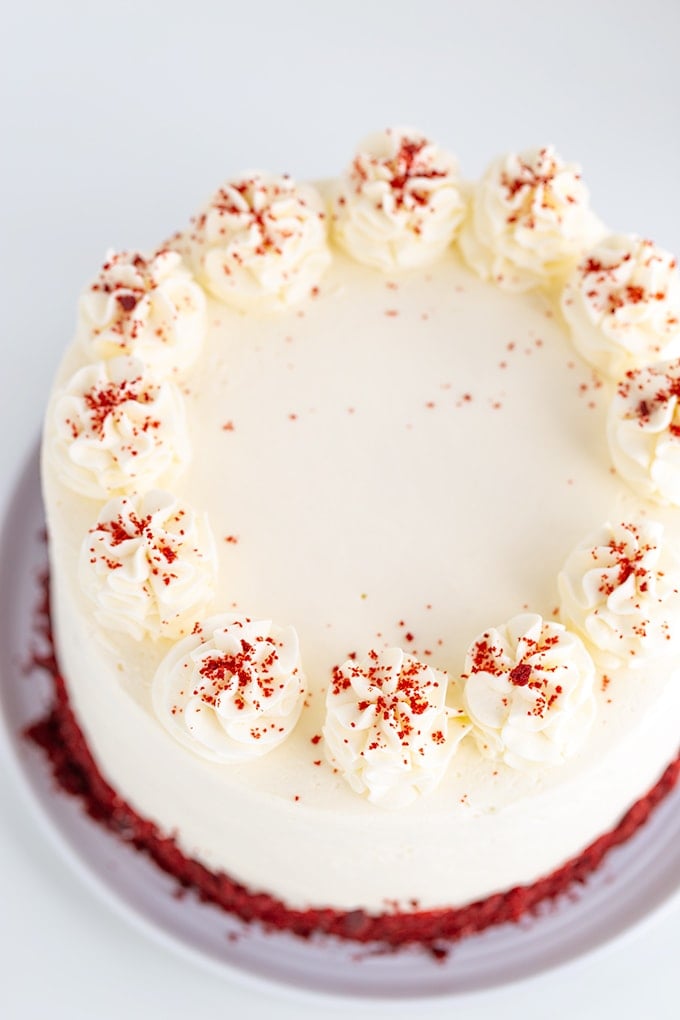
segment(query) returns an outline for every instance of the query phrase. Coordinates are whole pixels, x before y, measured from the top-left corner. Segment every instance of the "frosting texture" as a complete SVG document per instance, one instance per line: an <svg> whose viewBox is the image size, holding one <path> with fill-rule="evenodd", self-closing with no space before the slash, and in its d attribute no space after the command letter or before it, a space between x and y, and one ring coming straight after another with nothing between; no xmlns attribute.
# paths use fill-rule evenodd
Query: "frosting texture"
<svg viewBox="0 0 680 1020"><path fill-rule="evenodd" d="M465 212L456 159L411 128L395 128L371 136L362 143L349 169L337 185L333 198L333 224L335 240L356 260L386 271L423 265L434 260L454 239Z"/></svg>
<svg viewBox="0 0 680 1020"><path fill-rule="evenodd" d="M157 371L163 373L175 369L184 369L194 361L201 349L206 329L204 292L196 283L177 252L161 249L150 257L131 251L109 251L98 276L80 298L78 332L81 344L91 358L108 358L123 354L131 354L141 358Z"/></svg>
<svg viewBox="0 0 680 1020"><path fill-rule="evenodd" d="M577 546L568 557L558 578L562 619L581 634L605 668L643 665L677 653L680 646L680 633L677 623L680 618L680 562L674 548L664 543L664 526L656 521L638 520L613 524L607 523Z"/></svg>
<svg viewBox="0 0 680 1020"><path fill-rule="evenodd" d="M558 765L573 755L583 743L595 716L594 683L595 672L592 660L579 638L560 624L544 620L538 614L521 614L499 627L488 630L477 638L466 654L463 701L479 750L486 757L503 761L512 768L526 770L537 766Z"/></svg>
<svg viewBox="0 0 680 1020"><path fill-rule="evenodd" d="M619 384L610 406L607 429L608 442L615 467L623 478L641 495L658 503L680 506L680 409L677 404L680 393L680 360L627 372Z"/></svg>
<svg viewBox="0 0 680 1020"><path fill-rule="evenodd" d="M561 302L563 313L570 327L574 346L588 362L616 380L627 371L659 361L677 358L680 354L680 275L675 257L649 241L627 235L610 235L583 257L565 285Z"/></svg>
<svg viewBox="0 0 680 1020"><path fill-rule="evenodd" d="M176 385L158 380L139 358L120 357L89 365L77 371L55 399L50 417L53 424L53 433L49 449L62 481L74 491L88 497L101 499L110 495L148 488L169 474L174 474L187 462L190 452L183 400Z"/></svg>
<svg viewBox="0 0 680 1020"><path fill-rule="evenodd" d="M281 628L265 620L251 620L244 616L226 614L209 618L193 634L177 644L162 661L153 681L153 701L156 714L175 739L200 756L219 763L235 763L262 756L277 747L290 733L298 720L306 690L306 682L301 668L297 635L293 627Z"/></svg>
<svg viewBox="0 0 680 1020"><path fill-rule="evenodd" d="M153 490L142 496L116 497L104 506L83 542L80 559L79 574L82 588L93 604L95 618L106 629L127 633L139 642L145 638L177 638L188 632L212 600L217 568L217 559L211 531L206 517L162 490Z"/></svg>
<svg viewBox="0 0 680 1020"><path fill-rule="evenodd" d="M303 911L325 905L355 913L391 913L388 903L424 911L473 902L550 874L619 819L677 754L680 689L667 668L613 673L606 694L596 685L599 711L579 754L557 767L534 768L529 761L556 753L589 714L573 688L573 714L557 723L556 670L526 674L527 659L508 638L511 695L492 689L480 708L468 687L478 725L448 754L471 722L463 701L463 654L470 640L521 601L553 609L555 580L549 568L556 547L568 549L625 487L609 473L605 444L589 441L602 415L604 388L593 394L598 410L590 415L578 386L591 372L575 364L561 322L543 299L518 300L471 276L452 248L425 270L385 276L338 253L316 299L283 317L242 316L211 301L205 356L182 378L195 457L171 488L178 499L208 508L221 559L216 592L208 604L188 612L184 630L192 651L151 685L173 638L135 640L100 624L94 616L100 591L121 583L129 566L111 531L82 555L98 561L105 580L93 602L76 569L83 539L102 504L71 496L49 455L43 461L57 642L71 702L104 777L161 834L175 834L181 851L212 871ZM428 687L428 710L421 712L419 698L397 709L413 728L405 749L398 734L366 782L364 748L389 725L379 709L385 691L325 690L336 663L371 668L348 650L400 645L422 662L415 676L424 681L427 662L452 666L446 687ZM257 619L292 620L298 631L311 693L291 679L291 712L259 714L274 698L262 690L243 636L222 653L203 619L232 609ZM302 715L288 738L265 758L247 760L288 726L302 700ZM477 747L491 743L479 723L498 738L496 755L515 754L516 768L481 756ZM518 474L531 475L558 502L546 527L546 504ZM166 586L156 573L179 563L166 549L149 569L162 598ZM56 385L61 389L82 359L82 349L69 350ZM550 709L543 719L526 717L544 689ZM375 807L368 799L374 789L381 804L416 797L404 810ZM376 713L358 736L356 724L371 699ZM130 604L139 608L148 596L130 583ZM326 697L340 707L329 712L325 743L322 736ZM54 439L52 418L46 422L45 447ZM676 538L680 525L669 512L669 532ZM524 692L529 706L512 702Z"/></svg>
<svg viewBox="0 0 680 1020"><path fill-rule="evenodd" d="M470 729L461 708L450 703L455 694L446 674L425 664L398 648L388 648L381 651L371 651L363 662L349 660L336 669L327 696L327 714L323 732L327 755L331 763L340 770L352 789L373 803L397 809L409 804L420 794L427 794L436 787L460 741Z"/></svg>
<svg viewBox="0 0 680 1020"><path fill-rule="evenodd" d="M548 283L567 274L583 251L594 243L604 233L601 224L590 210L588 192L581 180L580 167L564 162L551 146L510 154L496 159L473 189L468 215L462 228L459 243L466 261L482 278L493 280L504 289L521 291Z"/></svg>
<svg viewBox="0 0 680 1020"><path fill-rule="evenodd" d="M198 277L215 297L243 311L275 311L308 298L330 263L324 207L319 193L310 185L297 186L289 177L254 172L238 179L228 180L216 193L205 208L195 219L191 236L193 259Z"/></svg>

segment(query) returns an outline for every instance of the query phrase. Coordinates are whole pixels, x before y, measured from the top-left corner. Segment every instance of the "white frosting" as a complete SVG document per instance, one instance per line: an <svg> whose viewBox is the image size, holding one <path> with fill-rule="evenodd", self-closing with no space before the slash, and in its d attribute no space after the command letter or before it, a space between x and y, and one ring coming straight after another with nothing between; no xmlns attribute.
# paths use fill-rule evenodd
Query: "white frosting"
<svg viewBox="0 0 680 1020"><path fill-rule="evenodd" d="M579 638L557 623L543 620L541 616L527 613L516 616L502 626L489 629L477 638L468 651L465 663L464 705L471 722L478 747L484 756L522 770L562 763L582 747L595 716L594 682L595 672L593 662Z"/></svg>
<svg viewBox="0 0 680 1020"><path fill-rule="evenodd" d="M617 667L623 664L642 667L677 654L680 647L680 630L677 624L680 617L680 562L676 551L664 541L664 528L660 522L641 520L613 524L607 523L577 546L568 557L558 578L562 619L581 634L605 668Z"/></svg>
<svg viewBox="0 0 680 1020"><path fill-rule="evenodd" d="M507 290L522 290L552 282L568 273L580 255L602 235L604 229L589 208L587 190L581 180L580 167L564 162L551 146L506 155L495 160L473 190L468 215L461 231L459 242L466 261L483 279L491 279Z"/></svg>
<svg viewBox="0 0 680 1020"><path fill-rule="evenodd" d="M104 506L82 544L79 571L82 588L93 604L95 618L105 629L129 634L139 642L147 638L176 638L188 632L205 611L213 596L217 566L214 542L207 519L169 493L153 489L143 496L116 497Z"/></svg>
<svg viewBox="0 0 680 1020"><path fill-rule="evenodd" d="M323 732L329 761L339 769L353 790L367 797L370 802L392 808L403 808L419 795L431 792L439 783L456 748L470 728L460 706L451 705L448 675L419 661L399 648L388 648L380 651L371 651L363 662L349 660L336 670L327 694L325 722Z"/></svg>
<svg viewBox="0 0 680 1020"><path fill-rule="evenodd" d="M48 416L51 424L50 453L65 485L81 495L99 499L118 493L141 491L163 480L169 480L188 460L190 453L183 400L176 386L172 383L159 381L138 358L120 357L86 366L78 370L56 396Z"/></svg>
<svg viewBox="0 0 680 1020"><path fill-rule="evenodd" d="M239 615L226 614L205 620L194 633L173 647L160 664L153 681L153 703L157 716L175 739L195 753L209 760L229 764L263 756L283 742L293 729L299 717L306 689L306 682L301 669L297 634L292 627L282 628L262 620L254 621Z"/></svg>
<svg viewBox="0 0 680 1020"><path fill-rule="evenodd" d="M240 178L226 181L195 220L192 236L192 256L198 277L217 298L243 311L278 311L309 297L318 284L330 261L323 204L319 193L309 185L297 186L290 178L254 172Z"/></svg>
<svg viewBox="0 0 680 1020"><path fill-rule="evenodd" d="M79 304L78 337L90 358L108 358L123 354L131 354L142 359L159 372L187 368L199 354L205 334L205 296L177 252L163 249L148 258L139 252L109 251L97 278L82 295Z"/></svg>
<svg viewBox="0 0 680 1020"><path fill-rule="evenodd" d="M242 315L211 300L204 356L186 375L186 406L196 455L174 487L178 497L209 509L220 562L214 606L262 619L294 622L310 691L290 738L263 758L226 768L189 750L158 722L149 686L168 645L102 631L77 580L77 553L95 514L91 501L72 498L49 456L44 459L55 634L68 695L103 775L136 810L174 838L185 855L300 909L318 905L383 912L397 902L404 909L461 905L549 874L612 826L650 788L679 749L680 678L669 669L616 670L605 693L597 684L598 713L580 753L557 767L525 771L482 757L472 737L463 739L437 787L401 810L381 810L355 791L325 760L322 733L326 692L333 666L346 661L354 649L398 647L456 678L472 636L520 611L526 601L548 618L556 606L556 575L574 536L613 516L624 485L608 468L603 389L580 394L591 373L577 362L561 324L540 294L510 295L465 270L453 248L425 270L401 274L398 285L337 252L317 299L272 319ZM57 385L73 374L77 352L68 352Z"/></svg>
<svg viewBox="0 0 680 1020"><path fill-rule="evenodd" d="M574 344L583 357L594 366L616 379L631 369L680 356L680 275L675 258L649 241L627 235L610 235L585 255L566 283L562 297L562 310L571 330Z"/></svg>
<svg viewBox="0 0 680 1020"><path fill-rule="evenodd" d="M464 216L465 206L460 187L456 160L412 128L395 128L374 135L364 140L344 178L339 181L333 196L333 225L335 238L351 256L361 262L387 271L424 265L435 260L452 241Z"/></svg>
<svg viewBox="0 0 680 1020"><path fill-rule="evenodd" d="M680 361L651 366L627 373L620 383L610 405L607 432L610 450L615 467L632 488L644 497L661 504L671 504L680 508L680 407L677 402L680 395Z"/></svg>

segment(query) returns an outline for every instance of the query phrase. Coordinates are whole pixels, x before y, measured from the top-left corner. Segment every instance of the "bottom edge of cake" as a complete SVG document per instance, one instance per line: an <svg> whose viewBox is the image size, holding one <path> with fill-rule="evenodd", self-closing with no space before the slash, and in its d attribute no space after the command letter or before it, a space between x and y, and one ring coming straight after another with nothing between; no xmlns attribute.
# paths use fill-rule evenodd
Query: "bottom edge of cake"
<svg viewBox="0 0 680 1020"><path fill-rule="evenodd" d="M284 931L303 938L322 935L363 943L376 943L391 949L418 944L437 955L446 953L447 945L493 926L514 922L534 913L541 904L553 900L580 885L599 867L608 851L628 840L645 822L657 804L667 796L680 780L680 756L670 763L657 783L625 813L617 825L592 842L584 851L551 873L532 883L502 891L463 906L421 910L372 913L359 908L347 911L325 906L295 909L268 893L252 891L222 872L216 874L198 861L185 855L172 837L161 833L154 823L142 817L114 791L101 774L71 708L65 684L51 642L47 599L40 612L40 630L49 640L49 652L36 657L36 663L51 679L54 693L50 710L26 730L25 736L47 755L54 779L61 789L77 797L90 817L126 843L149 856L162 870L175 878L182 889L193 891L201 900L215 905L246 922L257 922L269 930Z"/></svg>

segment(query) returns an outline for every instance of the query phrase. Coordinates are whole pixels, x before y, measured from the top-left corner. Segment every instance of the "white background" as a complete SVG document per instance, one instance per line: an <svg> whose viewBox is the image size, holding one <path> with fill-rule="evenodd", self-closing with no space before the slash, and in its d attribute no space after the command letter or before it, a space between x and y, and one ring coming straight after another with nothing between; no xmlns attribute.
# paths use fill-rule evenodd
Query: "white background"
<svg viewBox="0 0 680 1020"><path fill-rule="evenodd" d="M258 166L303 177L335 175L365 132L396 123L415 124L459 155L465 176L476 176L495 153L551 140L565 156L582 162L596 211L614 228L639 232L680 252L680 134L678 130L680 6L676 1L535 3L343 0L339 3L206 0L92 3L17 1L1 14L0 71L2 78L0 332L1 497L3 506L36 433L56 362L72 331L76 293L100 263L106 247L150 247L181 225L227 174ZM321 1005L281 992L261 991L218 977L152 943L98 901L54 851L24 803L4 747L0 751L0 1010L6 1018L193 1018L416 1015L414 1007ZM677 952L680 911L677 906L605 952L530 982L420 1009L417 1015L530 1018L677 1016Z"/></svg>

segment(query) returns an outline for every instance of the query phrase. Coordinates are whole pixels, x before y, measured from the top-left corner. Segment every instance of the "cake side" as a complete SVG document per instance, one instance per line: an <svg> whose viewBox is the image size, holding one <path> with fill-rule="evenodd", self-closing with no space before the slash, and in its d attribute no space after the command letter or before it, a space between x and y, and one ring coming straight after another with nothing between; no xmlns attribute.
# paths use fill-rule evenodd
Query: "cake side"
<svg viewBox="0 0 680 1020"><path fill-rule="evenodd" d="M70 706L68 696L53 653L42 651L38 665L48 672L53 684L54 700L50 713L32 726L26 735L49 756L55 779L65 791L78 797L91 817L138 850L145 852L164 870L209 903L214 903L247 922L258 921L268 928L288 931L304 937L326 934L361 942L374 942L394 948L415 943L432 951L437 959L445 952L447 944L494 925L517 921L586 880L612 848L629 839L647 819L658 803L674 789L680 776L680 757L674 761L647 795L634 804L611 832L605 833L576 858L531 885L514 888L463 907L425 911L410 903L407 914L391 903L387 912L373 915L362 908L346 911L323 907L297 911L275 897L250 890L223 873L210 871L200 862L186 857L172 838L161 834L153 823L140 817L102 778ZM42 646L46 637L52 643L48 602L39 623Z"/></svg>

